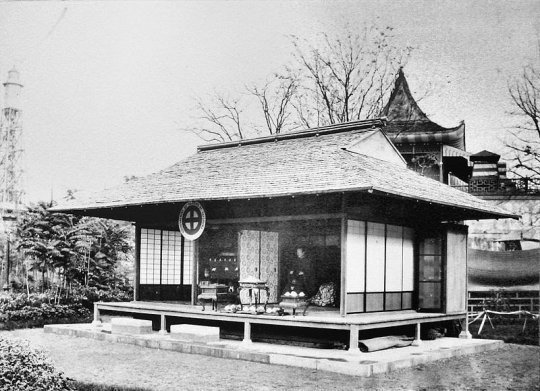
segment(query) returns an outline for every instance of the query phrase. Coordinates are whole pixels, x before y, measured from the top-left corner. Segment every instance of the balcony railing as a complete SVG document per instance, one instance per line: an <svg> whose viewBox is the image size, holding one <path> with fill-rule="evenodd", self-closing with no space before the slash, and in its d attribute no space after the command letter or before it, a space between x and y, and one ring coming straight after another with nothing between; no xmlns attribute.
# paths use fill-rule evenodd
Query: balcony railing
<svg viewBox="0 0 540 391"><path fill-rule="evenodd" d="M506 179L498 183L498 187L494 190L493 187L482 187L469 184L465 185L454 185L452 187L465 192L477 195L523 195L540 194L540 178L514 178L512 179Z"/></svg>

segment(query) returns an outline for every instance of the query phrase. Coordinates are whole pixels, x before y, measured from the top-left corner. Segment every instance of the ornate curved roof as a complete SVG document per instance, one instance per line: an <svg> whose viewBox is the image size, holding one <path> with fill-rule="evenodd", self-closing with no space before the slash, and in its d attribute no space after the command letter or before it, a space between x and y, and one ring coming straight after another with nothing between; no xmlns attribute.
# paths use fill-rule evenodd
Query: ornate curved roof
<svg viewBox="0 0 540 391"><path fill-rule="evenodd" d="M422 111L414 98L410 90L402 68L400 68L396 79L394 88L387 104L381 114L388 119L388 124L384 129L389 138L396 144L434 143L452 146L452 147L465 150L465 125L462 121L458 126L450 128L445 128L430 120L426 114Z"/></svg>

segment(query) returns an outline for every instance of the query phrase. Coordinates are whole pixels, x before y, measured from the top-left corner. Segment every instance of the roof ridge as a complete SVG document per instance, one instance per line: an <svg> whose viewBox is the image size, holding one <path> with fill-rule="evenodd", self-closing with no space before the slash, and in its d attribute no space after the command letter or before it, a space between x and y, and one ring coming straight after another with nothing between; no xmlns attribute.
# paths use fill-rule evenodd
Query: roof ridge
<svg viewBox="0 0 540 391"><path fill-rule="evenodd" d="M220 143L214 144L199 145L197 148L197 152L207 151L241 146L246 145L258 144L270 142L276 142L282 140L297 139L322 135L358 130L367 128L384 127L386 124L386 118L373 118L375 119L359 120L313 128L302 131L283 133L260 137Z"/></svg>

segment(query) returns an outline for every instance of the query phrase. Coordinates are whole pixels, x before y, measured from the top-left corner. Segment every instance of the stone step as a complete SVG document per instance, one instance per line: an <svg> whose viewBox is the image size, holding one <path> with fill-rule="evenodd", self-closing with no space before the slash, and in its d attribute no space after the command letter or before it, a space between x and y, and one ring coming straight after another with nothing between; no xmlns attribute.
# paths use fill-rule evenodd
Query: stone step
<svg viewBox="0 0 540 391"><path fill-rule="evenodd" d="M122 317L120 318L111 318L111 334L147 334L152 333L152 320L135 319L131 318Z"/></svg>
<svg viewBox="0 0 540 391"><path fill-rule="evenodd" d="M194 342L201 342L206 343L215 342L219 341L220 337L220 331L219 327L204 326L187 324L179 324L175 325L170 325L170 335L173 339L189 341Z"/></svg>

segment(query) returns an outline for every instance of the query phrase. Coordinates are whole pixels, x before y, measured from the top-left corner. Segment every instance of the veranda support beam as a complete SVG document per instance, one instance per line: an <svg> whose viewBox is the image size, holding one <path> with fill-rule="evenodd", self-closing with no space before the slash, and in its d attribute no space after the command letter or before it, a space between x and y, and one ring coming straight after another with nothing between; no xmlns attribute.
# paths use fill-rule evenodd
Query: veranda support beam
<svg viewBox="0 0 540 391"><path fill-rule="evenodd" d="M360 353L359 344L359 327L356 325L351 325L350 329L349 346L348 352L353 353Z"/></svg>
<svg viewBox="0 0 540 391"><path fill-rule="evenodd" d="M94 302L94 316L92 324L92 326L97 327L101 327L102 325L102 323L100 319L100 312L97 301L95 304Z"/></svg>
<svg viewBox="0 0 540 391"><path fill-rule="evenodd" d="M422 345L421 336L421 323L416 323L415 332L415 339L412 344L412 346L420 346Z"/></svg>
<svg viewBox="0 0 540 391"><path fill-rule="evenodd" d="M247 321L245 322L244 323L244 336L243 343L252 343L251 336L251 323Z"/></svg>

